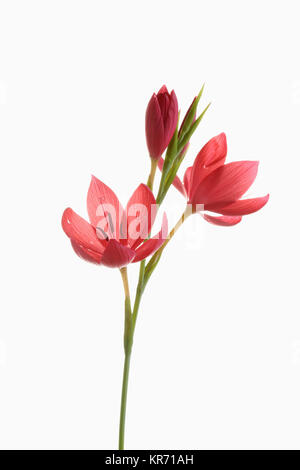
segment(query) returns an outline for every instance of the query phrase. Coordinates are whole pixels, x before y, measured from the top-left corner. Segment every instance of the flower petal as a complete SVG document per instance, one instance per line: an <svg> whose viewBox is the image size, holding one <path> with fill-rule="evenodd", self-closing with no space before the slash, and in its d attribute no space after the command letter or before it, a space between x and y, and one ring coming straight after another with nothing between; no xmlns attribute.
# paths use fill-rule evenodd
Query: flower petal
<svg viewBox="0 0 300 470"><path fill-rule="evenodd" d="M219 213L230 216L241 215L246 215L255 212L259 210L268 202L269 198L269 194L263 197L239 200L231 204L224 207L217 209Z"/></svg>
<svg viewBox="0 0 300 470"><path fill-rule="evenodd" d="M96 264L100 264L102 256L100 253L97 253L92 250L90 250L81 245L77 244L74 240L71 240L71 243L74 250L77 255L81 258L85 260Z"/></svg>
<svg viewBox="0 0 300 470"><path fill-rule="evenodd" d="M165 149L169 144L176 128L178 119L178 104L176 95L173 89L172 91L169 99L167 113L166 112L166 117L164 120L164 143Z"/></svg>
<svg viewBox="0 0 300 470"><path fill-rule="evenodd" d="M90 220L92 225L108 235L111 238L119 239L119 234L120 222L123 215L123 209L115 193L106 185L94 176L92 177L87 197L87 208Z"/></svg>
<svg viewBox="0 0 300 470"><path fill-rule="evenodd" d="M131 262L137 262L142 260L154 253L161 247L167 238L168 234L168 223L166 215L164 213L163 218L162 226L160 232L150 239L146 241L136 250L136 254L134 260Z"/></svg>
<svg viewBox="0 0 300 470"><path fill-rule="evenodd" d="M197 188L200 182L206 177L213 171L220 166L224 165L226 157L227 151L227 144L225 132L213 137L213 138L205 144L198 154L194 162L191 177L191 191L194 192Z"/></svg>
<svg viewBox="0 0 300 470"><path fill-rule="evenodd" d="M135 190L128 203L126 208L127 222L127 235L126 233L127 244L133 249L141 243L141 241L147 239L148 235L150 232L156 216L157 210L156 201L152 192L146 184L140 184L140 186Z"/></svg>
<svg viewBox="0 0 300 470"><path fill-rule="evenodd" d="M151 98L147 107L146 114L145 123L146 139L149 153L152 158L159 158L163 151L164 141L164 125L162 115L157 97L154 93Z"/></svg>
<svg viewBox="0 0 300 470"><path fill-rule="evenodd" d="M178 191L186 197L186 193L185 188L179 177L176 175L172 183ZM158 161L158 166L161 171L162 171L164 163L164 159L161 157Z"/></svg>
<svg viewBox="0 0 300 470"><path fill-rule="evenodd" d="M100 263L108 267L116 267L120 268L127 265L131 262L135 255L135 251L128 247L123 245L117 241L113 239L108 241L107 246L104 252Z"/></svg>
<svg viewBox="0 0 300 470"><path fill-rule="evenodd" d="M161 156L158 160L158 167L160 171L162 171L164 163L164 158L162 157Z"/></svg>
<svg viewBox="0 0 300 470"><path fill-rule="evenodd" d="M97 236L94 228L85 220L77 214L70 208L67 208L64 212L62 218L62 227L64 231L69 238L74 241L79 245L98 253L103 253L104 249L104 243L99 240Z"/></svg>
<svg viewBox="0 0 300 470"><path fill-rule="evenodd" d="M157 95L161 94L166 93L168 94L168 90L165 84L160 88L160 89L157 94Z"/></svg>
<svg viewBox="0 0 300 470"><path fill-rule="evenodd" d="M186 169L184 176L184 186L186 194L186 195L189 194L192 170L193 167L191 166Z"/></svg>
<svg viewBox="0 0 300 470"><path fill-rule="evenodd" d="M162 87L158 93L157 92L157 97L161 112L162 117L164 122L165 122L166 118L167 118L168 110L170 102L170 95L166 87Z"/></svg>
<svg viewBox="0 0 300 470"><path fill-rule="evenodd" d="M232 226L238 224L242 219L242 217L237 216L233 217L227 216L222 216L218 217L212 216L205 214L203 214L203 218L208 222L215 225L224 226Z"/></svg>
<svg viewBox="0 0 300 470"><path fill-rule="evenodd" d="M257 174L258 166L258 162L254 161L242 161L238 162L234 162L221 166L208 175L198 186L192 195L189 202L193 204L204 204L206 209L214 211L219 207L223 207L236 201L247 191L254 181Z"/></svg>

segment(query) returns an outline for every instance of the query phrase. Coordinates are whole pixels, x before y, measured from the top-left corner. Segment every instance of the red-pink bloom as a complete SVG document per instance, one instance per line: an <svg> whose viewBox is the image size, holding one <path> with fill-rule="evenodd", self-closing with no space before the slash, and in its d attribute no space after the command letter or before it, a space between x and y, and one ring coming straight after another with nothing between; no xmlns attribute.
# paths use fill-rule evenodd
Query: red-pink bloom
<svg viewBox="0 0 300 470"><path fill-rule="evenodd" d="M188 204L192 204L194 208L201 205L204 210L222 214L221 218L205 214L203 216L209 222L218 225L227 226L234 225L240 222L243 216L257 211L263 207L269 199L269 195L262 197L247 199L240 199L250 187L256 178L258 167L258 161L241 161L225 164L227 149L226 135L222 133L211 139L201 150L198 154L192 167L187 168L185 173L183 182L176 176L173 182L174 186L187 198Z"/></svg>
<svg viewBox="0 0 300 470"><path fill-rule="evenodd" d="M70 238L74 251L82 258L88 261L110 267L123 267L132 262L138 262L156 252L166 240L168 228L167 219L164 213L161 231L154 237L146 241L153 225L156 214L156 201L151 191L146 185L142 184L135 190L124 211L115 193L109 187L93 176L90 185L87 197L87 206L90 223L79 216L70 207L65 210L62 217L62 227L66 234Z"/></svg>
<svg viewBox="0 0 300 470"><path fill-rule="evenodd" d="M146 112L145 128L147 144L149 152L151 158L158 159L162 154L169 144L177 125L178 117L178 104L176 95L174 89L170 94L168 91L165 85L164 85L157 94L153 94L148 104Z"/></svg>

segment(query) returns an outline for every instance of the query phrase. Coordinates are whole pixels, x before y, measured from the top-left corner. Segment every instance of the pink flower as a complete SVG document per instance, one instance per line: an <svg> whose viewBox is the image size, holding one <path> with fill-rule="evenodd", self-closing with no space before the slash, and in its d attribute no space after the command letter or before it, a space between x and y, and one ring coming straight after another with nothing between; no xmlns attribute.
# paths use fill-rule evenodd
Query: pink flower
<svg viewBox="0 0 300 470"><path fill-rule="evenodd" d="M73 249L79 256L87 261L111 267L121 268L132 262L140 261L157 251L162 245L166 239L168 229L167 219L164 213L161 231L154 237L146 241L153 225L156 214L156 201L151 191L146 185L142 184L135 190L124 211L115 193L109 187L93 176L90 185L87 197L87 206L90 223L79 216L70 207L65 210L62 217L62 227L66 234L70 238Z"/></svg>
<svg viewBox="0 0 300 470"><path fill-rule="evenodd" d="M170 95L165 85L160 90L156 96L155 92L147 105L145 127L147 144L149 152L151 158L155 159L159 159L162 154L169 144L177 125L178 117L178 104L176 95L173 89Z"/></svg>
<svg viewBox="0 0 300 470"><path fill-rule="evenodd" d="M192 204L195 210L200 204L204 210L222 214L221 218L204 213L203 217L209 222L218 225L227 226L234 225L240 222L243 216L260 210L268 201L269 195L261 197L248 199L240 199L250 187L256 178L258 167L258 161L241 161L225 164L227 149L226 135L223 133L211 139L201 150L198 154L192 167L187 168L185 173L183 182L176 176L173 182L174 186L187 198L188 204Z"/></svg>

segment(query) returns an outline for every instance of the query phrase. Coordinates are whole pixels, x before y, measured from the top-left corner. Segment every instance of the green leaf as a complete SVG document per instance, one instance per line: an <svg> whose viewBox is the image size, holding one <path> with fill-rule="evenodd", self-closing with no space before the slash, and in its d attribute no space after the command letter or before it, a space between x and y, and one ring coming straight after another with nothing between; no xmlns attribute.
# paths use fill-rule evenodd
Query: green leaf
<svg viewBox="0 0 300 470"><path fill-rule="evenodd" d="M179 113L178 115L177 126L174 133L172 138L168 146L164 162L164 165L162 171L159 189L158 194L159 195L162 193L166 176L172 164L178 153L178 131L179 117Z"/></svg>
<svg viewBox="0 0 300 470"><path fill-rule="evenodd" d="M180 130L179 138L182 139L187 132L188 132L190 128L193 123L195 115L196 115L197 109L198 104L203 93L204 87L204 83L200 91L195 100L191 106L189 111L185 118L184 122Z"/></svg>
<svg viewBox="0 0 300 470"><path fill-rule="evenodd" d="M199 124L200 123L209 107L210 107L211 103L209 103L202 113L200 115L193 123L190 127L189 131L188 131L180 141L178 144L178 154L179 156L181 152L185 146L189 141L191 137L197 128Z"/></svg>
<svg viewBox="0 0 300 470"><path fill-rule="evenodd" d="M165 158L163 170L163 173L166 173L170 167L177 154L178 138L178 127L179 117L178 119L177 126L173 136L168 146Z"/></svg>
<svg viewBox="0 0 300 470"><path fill-rule="evenodd" d="M186 134L181 144L178 144L176 157L173 159L172 164L168 171L163 180L161 180L161 184L159 190L156 200L159 205L161 204L165 197L168 190L172 183L183 160L187 152L182 153L185 146L189 141L192 135L195 131L203 118L211 103L210 102L201 114L192 125L189 130Z"/></svg>

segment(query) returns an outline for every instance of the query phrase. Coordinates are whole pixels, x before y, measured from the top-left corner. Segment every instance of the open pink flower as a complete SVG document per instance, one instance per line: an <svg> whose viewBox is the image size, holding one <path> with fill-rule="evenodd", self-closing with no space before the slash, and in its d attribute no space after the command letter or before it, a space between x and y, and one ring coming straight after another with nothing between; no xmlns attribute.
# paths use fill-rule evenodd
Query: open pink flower
<svg viewBox="0 0 300 470"><path fill-rule="evenodd" d="M167 219L164 213L161 231L151 239L146 240L151 230L156 214L156 201L151 191L146 185L142 184L135 190L124 210L114 192L102 182L93 176L90 185L87 197L87 206L90 223L79 216L70 207L65 210L62 217L62 227L66 234L70 238L73 249L80 257L88 261L110 267L123 267L132 262L138 262L157 251L162 245L166 239L168 229Z"/></svg>
<svg viewBox="0 0 300 470"><path fill-rule="evenodd" d="M174 89L170 94L168 91L165 85L164 85L157 94L153 94L148 104L146 112L145 128L147 144L149 152L151 158L158 159L162 154L169 144L177 125L178 117L178 104L176 95Z"/></svg>
<svg viewBox="0 0 300 470"><path fill-rule="evenodd" d="M240 199L250 187L256 178L258 167L258 161L241 161L225 164L227 149L226 135L223 133L213 138L201 149L196 158L193 165L186 170L183 182L176 176L173 182L174 186L187 198L188 204L192 204L195 209L201 205L203 210L223 214L218 217L206 214L202 215L207 221L216 225L229 226L234 225L240 222L243 216L257 211L263 207L269 199L269 195L261 197L248 199Z"/></svg>

